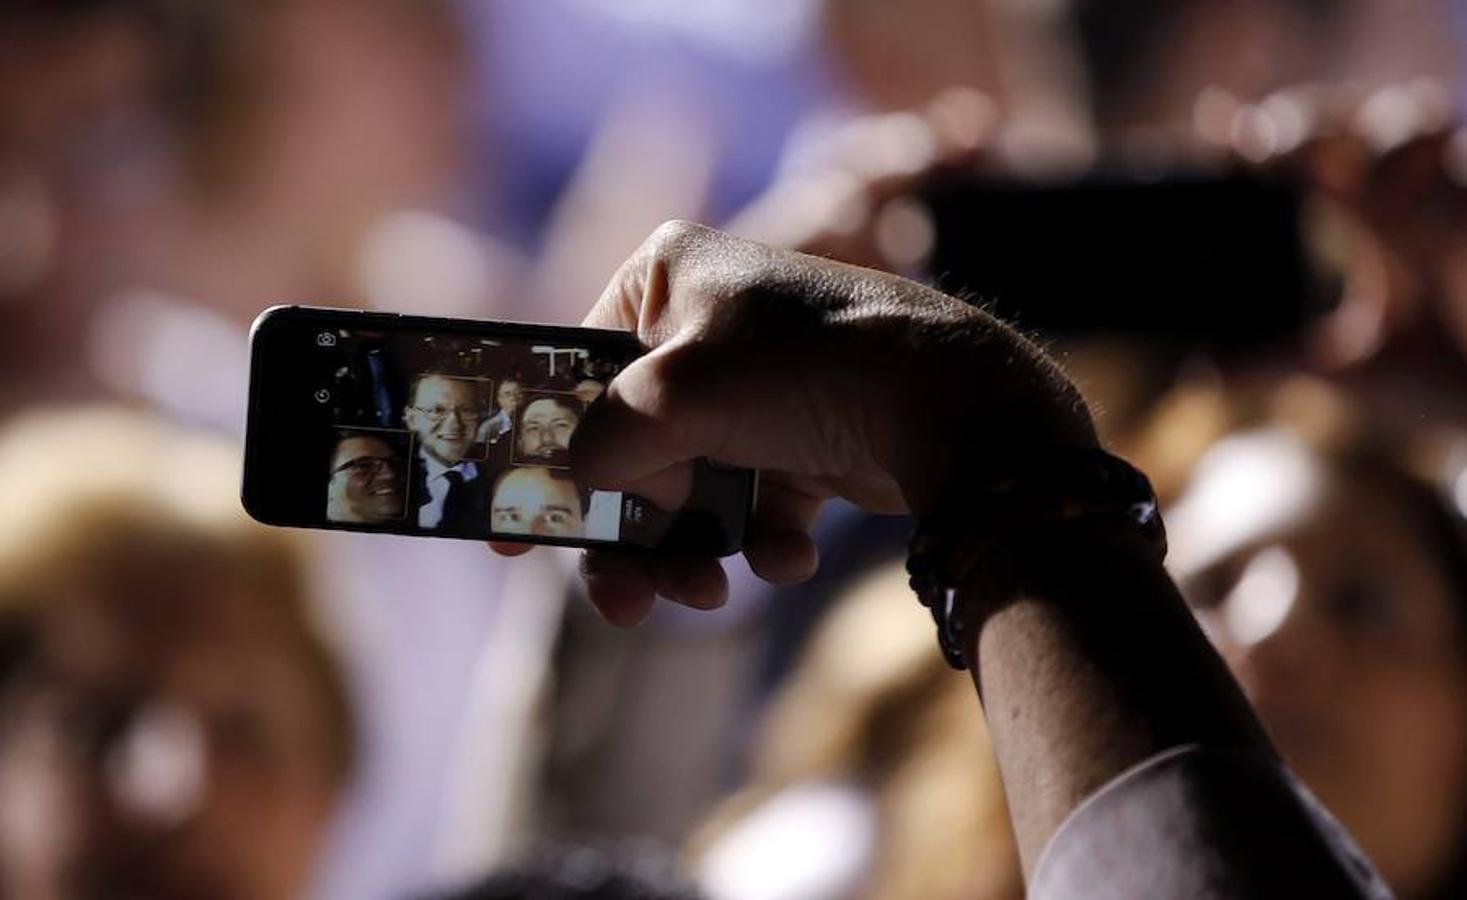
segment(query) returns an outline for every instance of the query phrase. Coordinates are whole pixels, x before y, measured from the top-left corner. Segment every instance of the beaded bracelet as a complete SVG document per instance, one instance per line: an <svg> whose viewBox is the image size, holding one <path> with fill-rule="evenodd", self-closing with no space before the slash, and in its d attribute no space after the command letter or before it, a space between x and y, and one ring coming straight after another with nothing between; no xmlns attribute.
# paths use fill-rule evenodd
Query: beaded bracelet
<svg viewBox="0 0 1467 900"><path fill-rule="evenodd" d="M948 508L922 517L911 541L907 563L910 585L934 619L943 656L954 669L968 669L965 647L966 616L957 594L983 566L996 566L1023 547L1075 525L1137 530L1161 560L1166 555L1166 536L1154 490L1145 475L1125 461L1096 447L1032 455L1021 473L970 490L954 492L969 505L963 509Z"/></svg>

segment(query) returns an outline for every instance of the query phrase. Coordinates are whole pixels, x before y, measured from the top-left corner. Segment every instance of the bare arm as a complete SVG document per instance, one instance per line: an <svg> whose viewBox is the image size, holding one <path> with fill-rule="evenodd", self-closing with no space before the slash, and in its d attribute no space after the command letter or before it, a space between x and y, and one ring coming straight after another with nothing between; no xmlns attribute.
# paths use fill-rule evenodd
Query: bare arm
<svg viewBox="0 0 1467 900"><path fill-rule="evenodd" d="M817 564L810 531L821 503L838 494L874 511L926 513L951 500L961 471L1001 465L1028 447L1093 447L1096 435L1083 403L1055 364L1013 330L964 304L900 278L753 244L696 226L675 225L659 230L614 278L586 323L635 331L652 351L620 374L583 421L570 450L579 477L596 487L639 492L673 505L687 489L690 460L702 456L763 470L760 504L750 525L745 553L754 571L773 581L801 580ZM1184 744L1240 750L1265 762L1274 756L1250 709L1140 536L1113 533L1056 535L1043 546L1022 548L1028 560L1006 584L973 583L975 678L990 725L1026 872L1032 874L1044 846L1083 800L1128 768ZM715 560L632 557L592 550L582 564L590 597L612 621L630 625L645 616L657 595L702 608L722 603L727 585ZM1307 815L1293 833L1314 834ZM1301 805L1284 791L1284 808Z"/></svg>
<svg viewBox="0 0 1467 900"><path fill-rule="evenodd" d="M1137 536L1089 537L1043 551L1054 565L1041 567L996 608L984 611L970 657L1004 782L1025 874L1030 876L1044 846L1079 803L1122 772L1167 749L1188 744L1254 750L1271 757L1271 749L1239 689L1185 607L1165 571Z"/></svg>

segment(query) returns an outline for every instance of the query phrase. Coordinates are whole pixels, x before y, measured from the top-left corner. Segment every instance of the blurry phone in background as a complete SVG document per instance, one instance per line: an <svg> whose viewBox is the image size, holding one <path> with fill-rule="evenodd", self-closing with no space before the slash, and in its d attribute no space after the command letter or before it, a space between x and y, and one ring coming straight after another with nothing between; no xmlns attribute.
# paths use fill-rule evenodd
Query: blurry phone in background
<svg viewBox="0 0 1467 900"><path fill-rule="evenodd" d="M277 307L261 315L252 331L250 400L242 497L248 513L265 524L572 546L610 546L725 556L738 551L755 492L755 472L698 461L689 502L679 511L662 510L638 496L590 489L574 480L567 451L580 418L620 370L644 352L632 335L616 331L418 317L301 307Z"/></svg>
<svg viewBox="0 0 1467 900"><path fill-rule="evenodd" d="M937 182L920 197L933 226L932 250L923 268L940 289L975 300L1024 330L1059 337L1104 333L1128 334L1221 351L1245 349L1293 337L1339 299L1305 238L1302 191L1290 182L1243 175L1175 175L1149 181L1114 172L1061 182L1035 183L955 176Z"/></svg>

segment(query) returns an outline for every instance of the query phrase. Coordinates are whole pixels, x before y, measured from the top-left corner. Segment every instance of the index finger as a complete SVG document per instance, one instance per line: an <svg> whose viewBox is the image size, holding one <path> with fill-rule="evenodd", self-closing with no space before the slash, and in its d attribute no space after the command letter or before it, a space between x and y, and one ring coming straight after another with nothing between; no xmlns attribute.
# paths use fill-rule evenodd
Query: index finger
<svg viewBox="0 0 1467 900"><path fill-rule="evenodd" d="M632 331L649 348L663 343L672 333L663 322L668 296L669 267L674 256L670 245L685 242L699 226L683 222L669 222L659 227L617 270L583 321L584 326Z"/></svg>
<svg viewBox="0 0 1467 900"><path fill-rule="evenodd" d="M751 241L739 239L696 223L673 220L657 228L615 273L584 322L585 326L633 331L647 349L654 349L686 331L705 325L728 309L723 303L758 285L789 275L790 261L776 249Z"/></svg>

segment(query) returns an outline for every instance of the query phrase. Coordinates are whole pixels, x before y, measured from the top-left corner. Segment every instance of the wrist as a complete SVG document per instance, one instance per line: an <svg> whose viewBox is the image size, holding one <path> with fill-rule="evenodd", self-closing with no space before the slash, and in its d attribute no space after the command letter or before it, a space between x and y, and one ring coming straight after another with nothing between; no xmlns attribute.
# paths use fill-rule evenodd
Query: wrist
<svg viewBox="0 0 1467 900"><path fill-rule="evenodd" d="M975 635L989 615L1013 599L1027 592L1074 594L1095 562L1134 556L1159 564L1166 553L1166 539L1153 490L1145 476L1126 462L1096 447L1053 452L1033 457L998 481L987 484L974 483L948 493L943 503L920 517L908 562L912 588L933 616L946 660L958 669L972 665ZM1080 578L1068 586L1065 579Z"/></svg>
<svg viewBox="0 0 1467 900"><path fill-rule="evenodd" d="M1057 529L1022 541L999 563L972 573L957 587L957 609L964 618L964 656L970 667L976 672L980 660L978 649L985 625L1015 603L1038 604L1050 608L1063 619L1093 614L1101 600L1111 615L1117 612L1114 604L1127 602L1126 596L1096 590L1097 579L1112 578L1119 572L1131 573L1127 580L1135 582L1143 571L1167 578L1163 562L1154 543L1138 529L1088 525Z"/></svg>

